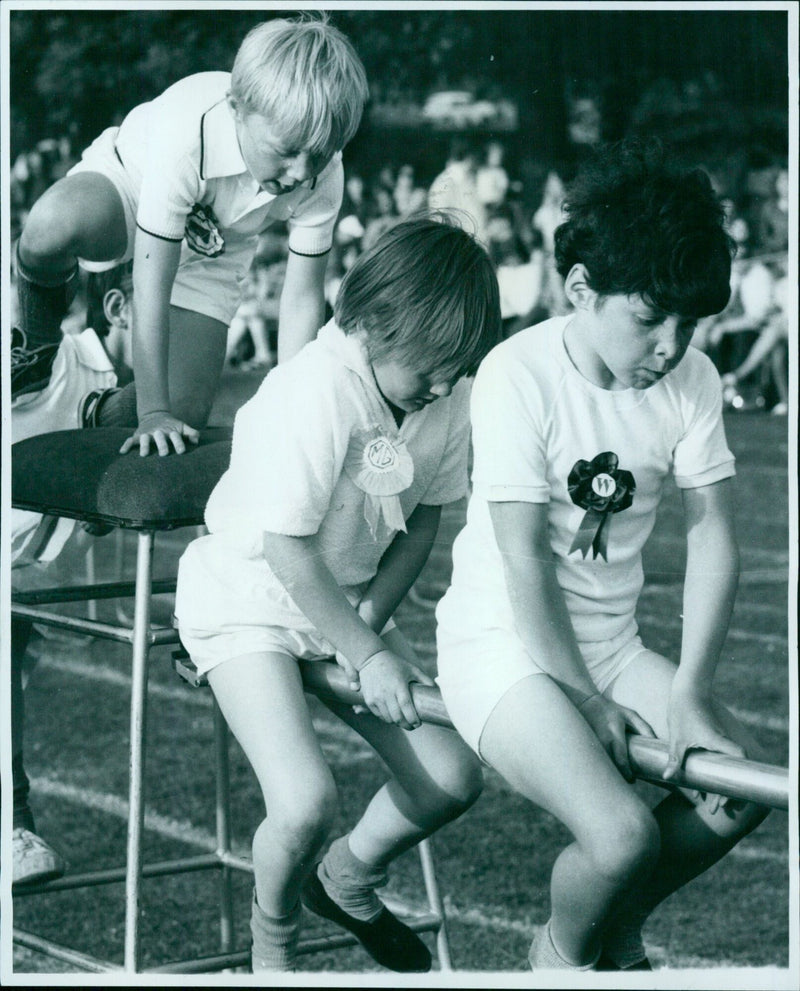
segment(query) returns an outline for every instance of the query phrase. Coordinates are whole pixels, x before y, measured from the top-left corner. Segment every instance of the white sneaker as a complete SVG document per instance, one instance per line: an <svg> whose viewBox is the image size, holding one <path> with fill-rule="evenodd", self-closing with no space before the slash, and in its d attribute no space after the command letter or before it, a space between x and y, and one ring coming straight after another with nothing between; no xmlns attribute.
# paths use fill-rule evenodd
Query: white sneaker
<svg viewBox="0 0 800 991"><path fill-rule="evenodd" d="M54 879L63 875L67 865L63 858L38 835L23 827L18 827L13 829L12 838L13 866L13 885L26 884Z"/></svg>

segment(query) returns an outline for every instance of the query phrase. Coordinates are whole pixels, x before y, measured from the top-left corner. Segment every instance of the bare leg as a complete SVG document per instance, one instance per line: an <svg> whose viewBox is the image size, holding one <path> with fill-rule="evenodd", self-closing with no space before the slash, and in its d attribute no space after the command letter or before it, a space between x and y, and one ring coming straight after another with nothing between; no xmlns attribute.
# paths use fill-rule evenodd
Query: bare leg
<svg viewBox="0 0 800 991"><path fill-rule="evenodd" d="M699 800L696 806L680 793L673 793L658 805L654 812L661 836L661 852L655 868L650 877L625 894L617 907L611 929L630 927L638 930L655 907L672 893L713 865L766 817L769 809L750 803L731 801L712 812L709 803ZM607 694L621 704L634 709L649 723L660 738L667 738L666 711L675 665L661 656L649 651L637 657L619 676ZM760 758L757 749L747 733L731 714L721 706L717 706L718 719L730 737L744 747L751 758Z"/></svg>
<svg viewBox="0 0 800 991"><path fill-rule="evenodd" d="M217 391L224 362L227 330L223 323L203 314L170 306L170 332L169 385L172 414L199 430L206 426ZM135 382L116 393L106 395L97 414L97 425L135 427L139 421L136 415Z"/></svg>
<svg viewBox="0 0 800 991"><path fill-rule="evenodd" d="M19 256L28 271L51 281L72 271L78 257L93 261L110 261L124 256L127 246L127 233L123 206L114 184L101 173L83 172L61 179L46 191L32 207L19 241Z"/></svg>
<svg viewBox="0 0 800 991"><path fill-rule="evenodd" d="M617 896L637 877L647 876L657 860L659 844L658 831L653 816L618 772L587 723L552 680L537 673L515 684L494 708L481 737L482 755L517 791L561 820L576 838L558 857L552 872L550 930L554 946L562 959L574 966L586 966L599 955L601 928Z"/></svg>
<svg viewBox="0 0 800 991"><path fill-rule="evenodd" d="M296 661L284 654L250 654L225 662L209 671L209 681L227 721L254 769L264 797L267 815L256 831L253 841L253 862L258 906L272 918L285 917L296 908L300 887L330 829L337 802L335 785L314 731Z"/></svg>

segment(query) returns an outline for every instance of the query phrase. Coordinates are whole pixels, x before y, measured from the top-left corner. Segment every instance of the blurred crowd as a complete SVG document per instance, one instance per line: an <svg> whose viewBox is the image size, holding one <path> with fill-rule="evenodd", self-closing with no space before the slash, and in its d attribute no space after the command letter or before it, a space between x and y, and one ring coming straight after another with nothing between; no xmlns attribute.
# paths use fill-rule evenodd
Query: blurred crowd
<svg viewBox="0 0 800 991"><path fill-rule="evenodd" d="M326 275L326 297L331 314L340 282L359 254L370 247L386 228L426 208L454 211L485 246L497 269L504 331L507 335L569 309L553 261L554 232L560 221L565 179L556 167L543 166L523 181L508 163L504 142L490 137L479 141L460 135L455 137L439 174L429 182L422 182L411 163L390 161L368 172L347 164L345 193ZM767 409L780 415L788 410L788 316L787 312L788 172L784 162L756 158L732 190L717 180L718 191L725 199L730 232L738 247L733 267L731 300L725 312L701 322L692 343L712 356L722 376L726 406L732 409ZM234 367L267 370L275 361L279 298L286 264L286 232L273 228L263 236L246 284L244 298L229 330L228 361ZM15 242L30 206L52 182L64 175L75 159L69 137L40 141L34 149L15 158L10 171L11 240Z"/></svg>

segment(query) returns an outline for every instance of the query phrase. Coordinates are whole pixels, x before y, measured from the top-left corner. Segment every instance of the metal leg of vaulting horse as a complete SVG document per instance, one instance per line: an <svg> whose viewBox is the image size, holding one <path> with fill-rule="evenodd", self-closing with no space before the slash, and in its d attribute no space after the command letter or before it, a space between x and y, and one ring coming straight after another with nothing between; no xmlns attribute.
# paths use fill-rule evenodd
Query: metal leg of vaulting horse
<svg viewBox="0 0 800 991"><path fill-rule="evenodd" d="M148 659L151 644L150 611L154 534L148 530L138 533L132 651L130 721L129 786L129 811L126 864L124 966L126 972L139 972L139 905L142 870L142 838L144 822L144 778Z"/></svg>
<svg viewBox="0 0 800 991"><path fill-rule="evenodd" d="M230 802L230 788L228 754L229 733L224 717L215 699L213 704L215 747L216 781L216 829L217 855L223 862L220 870L220 948L222 953L230 952L233 948L233 920L232 869L225 861L231 853Z"/></svg>
<svg viewBox="0 0 800 991"><path fill-rule="evenodd" d="M452 971L452 967L444 906L435 872L430 839L424 839L418 844L418 848L427 898L431 911L441 920L436 932L437 954L441 971Z"/></svg>

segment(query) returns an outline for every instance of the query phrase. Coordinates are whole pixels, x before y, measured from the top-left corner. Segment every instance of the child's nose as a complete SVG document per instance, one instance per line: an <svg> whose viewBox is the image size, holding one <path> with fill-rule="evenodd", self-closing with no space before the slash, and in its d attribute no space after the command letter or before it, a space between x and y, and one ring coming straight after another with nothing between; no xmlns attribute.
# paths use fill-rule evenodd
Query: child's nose
<svg viewBox="0 0 800 991"><path fill-rule="evenodd" d="M450 395L453 387L451 383L447 382L443 382L430 386L430 392L440 398L446 397Z"/></svg>
<svg viewBox="0 0 800 991"><path fill-rule="evenodd" d="M673 360L680 352L682 345L680 326L680 318L668 317L660 327L658 339L656 346L656 355L668 362Z"/></svg>
<svg viewBox="0 0 800 991"><path fill-rule="evenodd" d="M313 174L311 167L310 154L303 152L292 159L286 170L286 174L295 182L303 182L311 178Z"/></svg>

